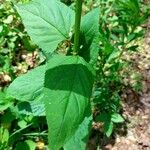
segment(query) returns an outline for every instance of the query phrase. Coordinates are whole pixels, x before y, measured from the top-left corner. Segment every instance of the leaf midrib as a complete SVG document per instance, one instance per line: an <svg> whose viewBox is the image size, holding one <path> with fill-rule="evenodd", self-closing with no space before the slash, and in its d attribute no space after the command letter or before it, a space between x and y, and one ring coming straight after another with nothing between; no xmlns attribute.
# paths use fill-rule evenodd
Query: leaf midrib
<svg viewBox="0 0 150 150"><path fill-rule="evenodd" d="M63 117L64 116L62 121L61 126L59 129L59 131L57 135L56 141L59 139L60 135L61 132L60 132L62 128L64 120L65 120L65 118L67 110L68 107L66 106L68 106L70 101L69 102L69 98L68 99L66 103L65 110ZM77 72L77 68L78 69L76 66L75 70L74 79L71 89L68 93L68 94L67 98L68 97L70 97L73 91L72 88L73 90L74 85ZM78 59L79 59L78 57L75 64L78 64Z"/></svg>
<svg viewBox="0 0 150 150"><path fill-rule="evenodd" d="M46 22L46 23L50 25L58 31L63 37L68 38L68 36L67 36L61 32L58 28L55 28L57 27L42 17L37 15L38 14L35 14L32 12L23 8L21 9L23 10L30 13L35 16L41 19Z"/></svg>

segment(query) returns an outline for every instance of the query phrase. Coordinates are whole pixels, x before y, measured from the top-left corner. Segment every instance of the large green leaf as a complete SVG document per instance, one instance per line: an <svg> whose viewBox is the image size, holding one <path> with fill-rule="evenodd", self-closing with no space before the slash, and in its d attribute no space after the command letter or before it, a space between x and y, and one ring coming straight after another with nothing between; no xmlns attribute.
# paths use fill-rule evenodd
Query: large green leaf
<svg viewBox="0 0 150 150"><path fill-rule="evenodd" d="M46 112L47 119L49 131L49 148L52 150L57 150L61 147L70 139L77 129L79 125L83 120L85 116L85 111L89 106L89 99L91 95L92 88L93 82L93 78L92 69L81 57L77 56L54 56L47 64L46 72L45 77L44 92L44 96Z"/></svg>
<svg viewBox="0 0 150 150"><path fill-rule="evenodd" d="M85 150L86 148L87 143L89 135L89 132L92 126L92 116L88 116L90 117L86 117L82 123L80 125L74 136L65 144L64 149L65 150Z"/></svg>
<svg viewBox="0 0 150 150"><path fill-rule="evenodd" d="M38 67L19 77L14 80L10 85L7 90L7 94L12 97L18 100L23 101L27 101L38 100L42 99L43 95L42 96L42 92L44 85L43 87L44 81L45 67L44 65L39 67Z"/></svg>
<svg viewBox="0 0 150 150"><path fill-rule="evenodd" d="M97 34L98 36L99 30L99 8L95 8L97 9L94 9L88 13L84 16L83 17L81 21L81 32L83 32L85 36L86 41L88 41L88 42L94 39Z"/></svg>
<svg viewBox="0 0 150 150"><path fill-rule="evenodd" d="M27 4L20 5L16 5L16 7L18 11L21 16L28 33L36 44L46 53L50 53L54 51L57 47L58 44L69 37L69 33L73 24L74 24L74 12L68 7L62 3L57 0L35 0Z"/></svg>
<svg viewBox="0 0 150 150"><path fill-rule="evenodd" d="M81 42L82 48L79 53L80 55L80 56L84 57L85 60L89 62L90 60L92 63L95 62L95 58L96 60L98 55L99 49L99 38L98 40L99 32L99 8L95 8L97 9L94 9L88 13L84 16L83 17L81 21L81 33L82 37Z"/></svg>

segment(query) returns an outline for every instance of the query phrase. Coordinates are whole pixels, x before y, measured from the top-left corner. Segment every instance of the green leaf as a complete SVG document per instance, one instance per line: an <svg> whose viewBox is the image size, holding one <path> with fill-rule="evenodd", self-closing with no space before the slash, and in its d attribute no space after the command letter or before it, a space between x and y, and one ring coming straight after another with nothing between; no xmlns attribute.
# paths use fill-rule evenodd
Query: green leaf
<svg viewBox="0 0 150 150"><path fill-rule="evenodd" d="M96 121L105 122L111 121L110 120L110 114L108 113L103 113L99 114L96 118Z"/></svg>
<svg viewBox="0 0 150 150"><path fill-rule="evenodd" d="M117 113L115 113L111 115L111 121L115 123L120 123L124 122L124 121L123 117L119 114Z"/></svg>
<svg viewBox="0 0 150 150"><path fill-rule="evenodd" d="M36 143L31 140L26 140L25 142L28 146L28 150L30 149L31 150L35 150L36 148Z"/></svg>
<svg viewBox="0 0 150 150"><path fill-rule="evenodd" d="M109 113L102 113L96 117L96 121L99 121L104 123L103 127L104 133L108 136L106 137L110 137L111 133L112 135L113 129L113 121L115 123L119 123L120 120L121 122L123 118L118 114L116 113L111 114Z"/></svg>
<svg viewBox="0 0 150 150"><path fill-rule="evenodd" d="M90 62L89 63L93 65L95 65L97 63L97 59L99 54L99 38L95 38L92 43L90 47Z"/></svg>
<svg viewBox="0 0 150 150"><path fill-rule="evenodd" d="M133 33L127 36L128 43L129 42L130 42L135 39L136 35L137 34Z"/></svg>
<svg viewBox="0 0 150 150"><path fill-rule="evenodd" d="M1 91L0 89L0 111L4 111L5 110L13 104L13 102L11 98L7 98L6 95L6 93Z"/></svg>
<svg viewBox="0 0 150 150"><path fill-rule="evenodd" d="M58 44L69 37L69 33L74 23L74 12L68 7L64 4L60 2L57 0L35 0L27 4L20 5L16 5L17 10L19 13L27 30L28 33L36 44L46 53L50 53L54 51L57 47Z"/></svg>
<svg viewBox="0 0 150 150"><path fill-rule="evenodd" d="M5 101L6 97L5 93L0 90L0 104L1 104Z"/></svg>
<svg viewBox="0 0 150 150"><path fill-rule="evenodd" d="M31 115L36 116L45 116L45 110L44 101L43 103L42 99L38 100L36 100L28 102L23 102L19 103L16 107L17 112L19 112L19 114Z"/></svg>
<svg viewBox="0 0 150 150"><path fill-rule="evenodd" d="M116 60L119 56L121 52L119 50L115 49L114 49L107 59L106 62L107 63L111 63Z"/></svg>
<svg viewBox="0 0 150 150"><path fill-rule="evenodd" d="M111 133L112 135L113 129L113 122L109 121L111 122L107 121L109 122L105 122L103 128L104 132L108 138L109 136L110 138Z"/></svg>
<svg viewBox="0 0 150 150"><path fill-rule="evenodd" d="M26 140L25 142L21 142L16 145L16 149L14 150L35 150L36 148L36 143L34 143L34 142L30 140Z"/></svg>
<svg viewBox="0 0 150 150"><path fill-rule="evenodd" d="M9 109L5 112L5 115L2 115L1 118L1 123L4 124L4 128L5 126L6 124L6 129L10 124L11 126L12 120L13 122L16 118L15 114Z"/></svg>
<svg viewBox="0 0 150 150"><path fill-rule="evenodd" d="M137 0L115 0L114 3L113 7L114 7L115 12L116 10L116 15L117 13L119 20L118 18L118 22L122 24L123 23L127 25L133 25L131 26L135 27L141 24L142 19L141 14L140 5L139 5L140 3L139 2L141 1Z"/></svg>
<svg viewBox="0 0 150 150"><path fill-rule="evenodd" d="M27 124L28 123L24 120L20 120L19 122L18 120L18 126L21 128L26 128Z"/></svg>
<svg viewBox="0 0 150 150"><path fill-rule="evenodd" d="M13 15L9 15L3 22L6 24L8 24L12 23L13 19Z"/></svg>
<svg viewBox="0 0 150 150"><path fill-rule="evenodd" d="M138 50L136 49L140 46L138 45L133 45L135 46L131 46L127 48L129 51L134 51L134 52Z"/></svg>
<svg viewBox="0 0 150 150"><path fill-rule="evenodd" d="M85 60L89 62L91 59L91 63L94 63L98 56L99 48L99 39L97 40L98 35L99 37L99 8L97 8L93 10L88 13L84 16L83 17L81 21L81 35L82 33L81 43L80 43L82 46L81 50L79 51L79 55L83 57Z"/></svg>
<svg viewBox="0 0 150 150"><path fill-rule="evenodd" d="M42 93L44 81L45 68L44 64L43 66L38 67L19 77L14 80L10 85L7 90L7 94L12 97L18 100L23 101L27 101L38 100L42 99L43 96Z"/></svg>
<svg viewBox="0 0 150 150"><path fill-rule="evenodd" d="M83 60L83 58L76 56L59 56L55 55L52 59L51 58L47 64L45 79L44 90L44 98L45 102L46 114L48 124L49 134L49 148L52 150L56 150L62 147L73 135L76 131L79 125L83 120L85 116L85 111L89 106L89 101L91 94L93 82L93 78L92 69L90 65Z"/></svg>
<svg viewBox="0 0 150 150"><path fill-rule="evenodd" d="M89 132L92 126L92 116L88 116L90 117L86 117L81 124L80 124L78 129L73 137L65 144L64 149L65 150L85 150L86 148L87 141L89 136Z"/></svg>
<svg viewBox="0 0 150 150"><path fill-rule="evenodd" d="M99 8L95 8L97 9L94 9L88 13L84 16L83 17L81 21L81 32L83 32L85 36L86 41L90 41L93 40L96 35L98 35L99 31Z"/></svg>
<svg viewBox="0 0 150 150"><path fill-rule="evenodd" d="M9 131L6 129L2 127L0 127L0 144L6 144L8 142L9 136Z"/></svg>

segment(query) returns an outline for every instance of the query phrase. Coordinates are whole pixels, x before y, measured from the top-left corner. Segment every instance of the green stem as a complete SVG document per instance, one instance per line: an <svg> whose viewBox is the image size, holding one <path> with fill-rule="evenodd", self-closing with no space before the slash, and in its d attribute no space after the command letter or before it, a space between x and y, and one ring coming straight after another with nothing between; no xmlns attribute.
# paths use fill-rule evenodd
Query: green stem
<svg viewBox="0 0 150 150"><path fill-rule="evenodd" d="M76 54L77 54L77 53L79 49L79 45L80 31L80 24L81 20L82 6L82 0L76 0L76 10L75 19L75 23L74 38L74 46L73 53Z"/></svg>

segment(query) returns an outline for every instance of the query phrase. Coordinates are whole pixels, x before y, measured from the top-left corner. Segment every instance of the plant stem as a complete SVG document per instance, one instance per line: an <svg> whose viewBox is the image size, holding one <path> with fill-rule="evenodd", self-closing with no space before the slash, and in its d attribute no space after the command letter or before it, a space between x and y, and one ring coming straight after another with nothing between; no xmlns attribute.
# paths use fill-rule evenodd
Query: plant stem
<svg viewBox="0 0 150 150"><path fill-rule="evenodd" d="M76 7L75 22L74 37L74 46L73 53L74 55L77 54L77 53L79 49L79 45L80 31L80 25L81 19L82 5L82 0L76 0Z"/></svg>

